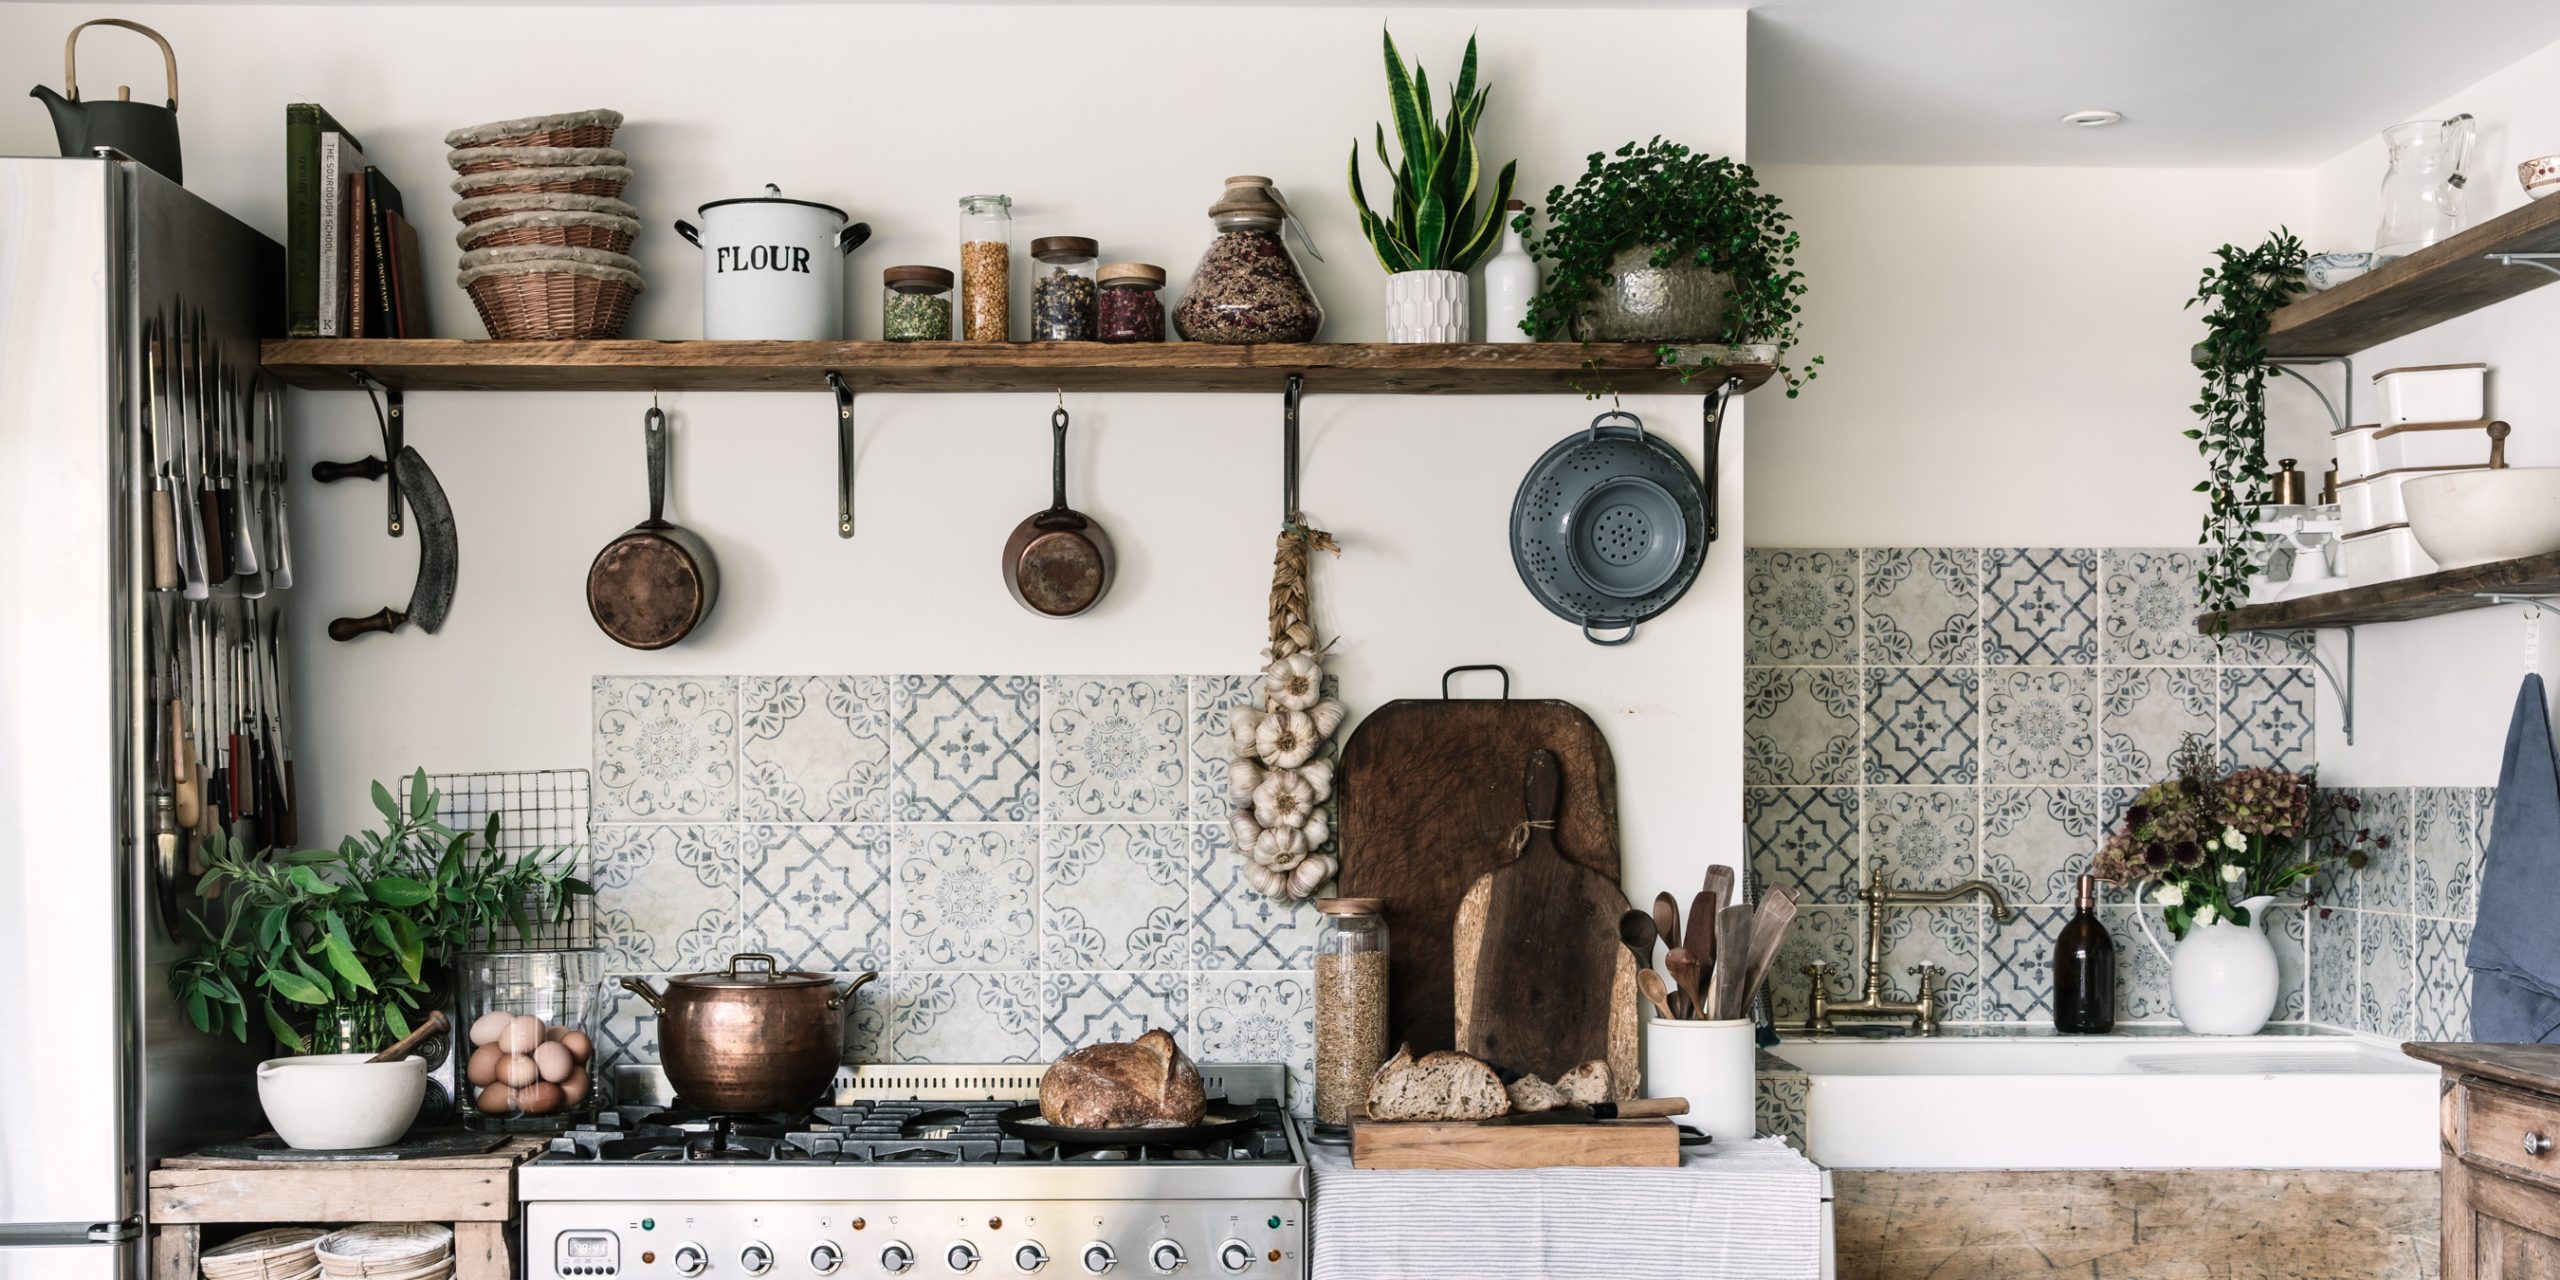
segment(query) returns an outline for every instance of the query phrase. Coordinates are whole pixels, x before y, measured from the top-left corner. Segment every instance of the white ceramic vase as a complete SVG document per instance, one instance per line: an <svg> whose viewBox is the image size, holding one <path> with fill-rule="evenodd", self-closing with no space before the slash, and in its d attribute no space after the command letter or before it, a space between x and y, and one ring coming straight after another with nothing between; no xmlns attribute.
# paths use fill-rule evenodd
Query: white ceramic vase
<svg viewBox="0 0 2560 1280"><path fill-rule="evenodd" d="M2274 1012L2279 990L2279 967L2273 946L2264 933L2265 914L2273 897L2261 895L2238 902L2251 918L2246 926L2223 920L2191 928L2172 950L2164 947L2148 926L2146 913L2136 910L2136 920L2146 940L2169 964L2174 1009L2185 1028L2201 1035L2252 1035L2262 1029Z"/></svg>
<svg viewBox="0 0 2560 1280"><path fill-rule="evenodd" d="M1463 272L1440 270L1397 272L1386 277L1387 341L1398 343L1457 343L1467 341L1470 315L1468 276Z"/></svg>
<svg viewBox="0 0 2560 1280"><path fill-rule="evenodd" d="M1700 1130L1720 1145L1755 1137L1756 1057L1755 1025L1751 1019L1715 1020L1678 1020L1654 1017L1646 1025L1644 1080L1646 1097L1685 1097L1691 1109L1675 1119Z"/></svg>

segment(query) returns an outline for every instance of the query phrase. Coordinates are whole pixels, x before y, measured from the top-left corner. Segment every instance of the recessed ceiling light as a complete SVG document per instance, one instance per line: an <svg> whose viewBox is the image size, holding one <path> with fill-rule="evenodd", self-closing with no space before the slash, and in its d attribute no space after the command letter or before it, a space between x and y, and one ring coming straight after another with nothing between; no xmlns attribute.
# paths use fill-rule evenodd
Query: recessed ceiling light
<svg viewBox="0 0 2560 1280"><path fill-rule="evenodd" d="M2123 113L2114 110L2092 109L2071 112L2061 117L2063 123L2082 128L2099 128L2117 124L2123 120Z"/></svg>

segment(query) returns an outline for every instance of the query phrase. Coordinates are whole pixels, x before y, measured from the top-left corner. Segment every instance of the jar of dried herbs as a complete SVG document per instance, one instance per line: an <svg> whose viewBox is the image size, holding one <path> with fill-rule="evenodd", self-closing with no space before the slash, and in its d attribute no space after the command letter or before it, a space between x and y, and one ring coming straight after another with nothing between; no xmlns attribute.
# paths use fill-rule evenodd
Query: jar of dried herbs
<svg viewBox="0 0 2560 1280"><path fill-rule="evenodd" d="M951 336L951 292L955 274L948 269L926 265L904 265L887 268L883 273L883 337L889 341L948 340Z"/></svg>
<svg viewBox="0 0 2560 1280"><path fill-rule="evenodd" d="M1227 178L1224 196L1208 210L1217 232L1193 276L1191 285L1175 316L1177 331L1189 341L1227 344L1311 341L1322 323L1323 312L1282 238L1283 226L1293 228L1300 242L1321 261L1304 228L1291 214L1267 177L1247 175Z"/></svg>
<svg viewBox="0 0 2560 1280"><path fill-rule="evenodd" d="M1314 1008L1316 1025L1314 1114L1319 1126L1342 1126L1363 1109L1371 1081L1388 1056L1388 930L1382 914L1382 898L1329 898L1316 904L1329 920L1315 957Z"/></svg>
<svg viewBox="0 0 2560 1280"><path fill-rule="evenodd" d="M1166 335L1166 317L1158 292L1167 277L1163 267L1141 263L1103 264L1097 271L1100 289L1097 312L1097 337L1104 343L1162 343Z"/></svg>
<svg viewBox="0 0 2560 1280"><path fill-rule="evenodd" d="M965 196L960 200L961 278L964 340L976 342L1002 342L1008 340L1010 301L1009 257L1011 221L1009 197L999 194Z"/></svg>
<svg viewBox="0 0 2560 1280"><path fill-rule="evenodd" d="M1093 341L1096 335L1097 292L1096 263L1099 248L1093 239L1075 236L1052 236L1035 239L1029 247L1037 265L1033 286L1031 338L1035 341Z"/></svg>

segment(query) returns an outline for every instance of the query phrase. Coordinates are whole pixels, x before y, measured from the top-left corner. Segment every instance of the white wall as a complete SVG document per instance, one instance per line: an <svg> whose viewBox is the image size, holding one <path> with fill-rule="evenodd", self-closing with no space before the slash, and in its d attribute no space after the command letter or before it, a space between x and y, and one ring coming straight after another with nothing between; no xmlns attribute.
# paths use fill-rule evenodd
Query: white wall
<svg viewBox="0 0 2560 1280"><path fill-rule="evenodd" d="M1778 547L1886 545L2174 546L2192 544L2203 503L2190 489L2203 470L2185 430L2197 383L2186 354L2202 327L2185 305L2215 245L2250 242L2303 209L2308 177L2280 171L1845 166L1767 166L1764 184L1784 199L1805 240L1797 260L1808 276L1806 351L1827 358L1819 379L1795 402L1765 395L1754 405L1752 545ZM2279 417L2298 393L2285 386L2274 397Z"/></svg>
<svg viewBox="0 0 2560 1280"><path fill-rule="evenodd" d="M2357 742L2350 748L2341 736L2332 703L2324 702L2318 754L2329 780L2356 785L2483 785L2496 783L2503 740L2523 668L2521 610L2503 608L2426 621L2363 628L2358 632ZM2560 465L2560 371L2549 355L2560 338L2560 289L2543 289L2355 355L2359 376L2399 365L2482 360L2490 363L2489 412L2516 425L2508 455L2516 465ZM2550 87L2560 71L2560 45L2554 43L2410 118L2441 118L2463 110L2475 114L2482 129L2470 168L2469 213L2475 221L2518 207L2527 201L2514 175L2516 162L2560 151L2560 98ZM2379 211L2378 188L2385 164L2378 132L2394 121L2376 120L2375 137L2322 165L2315 172L2314 247L2369 248ZM2560 626L2550 630L2548 670L2560 671ZM2375 410L2359 406L2358 420L2374 421Z"/></svg>
<svg viewBox="0 0 2560 1280"><path fill-rule="evenodd" d="M1495 94L1483 130L1489 155L1517 155L1533 192L1579 171L1584 153L1661 133L1734 154L1744 145L1742 13L1318 9L886 6L575 9L139 5L117 11L167 33L181 56L190 185L274 235L282 230L282 105L316 99L356 130L411 195L435 281L451 278L441 136L449 127L513 115L607 104L625 112L650 283L631 336L698 334L697 257L665 225L698 203L767 183L856 210L878 233L855 257L857 336L876 336L878 270L901 261L955 263L954 198L989 189L1017 198L1018 235L1093 234L1111 255L1164 263L1176 296L1207 239L1206 208L1231 172L1272 174L1299 205L1331 260L1313 270L1334 339L1376 338L1379 284L1342 192L1343 157L1384 109L1379 22L1445 81L1473 29ZM364 780L408 769L552 768L586 762L590 676L626 672L1182 672L1250 669L1261 638L1278 489L1279 386L1271 396L1075 396L1073 498L1119 541L1123 575L1103 608L1071 623L1034 620L1005 597L995 570L1005 533L1046 499L1048 401L1038 396L862 397L860 537L835 537L831 405L824 395L668 394L679 444L673 515L716 547L726 579L717 617L687 645L653 656L620 650L595 632L580 595L591 555L643 514L639 394L422 394L411 398L410 438L438 469L462 530L462 588L444 632L328 644L321 624L406 598L415 550L383 537L379 489L298 485L297 685L309 832L322 836L367 820ZM1622 650L1597 650L1530 601L1510 567L1502 528L1524 468L1592 410L1574 398L1334 398L1318 380L1307 398L1305 506L1347 549L1318 579L1324 628L1343 637L1338 673L1353 709L1435 692L1442 667L1471 660L1509 663L1520 695L1573 699L1605 725L1620 765L1628 885L1693 883L1707 857L1730 861L1739 820L1739 465L1726 469L1727 537L1693 595ZM59 33L83 13L55 5L0 4L0 84L59 83ZM297 393L290 402L297 458L352 457L374 448L371 413L353 393ZM155 93L158 65L105 33L83 83ZM1665 395L1627 402L1696 457L1697 398ZM51 152L44 114L32 102L0 115L0 151ZM481 336L463 295L445 287L432 299L443 334Z"/></svg>

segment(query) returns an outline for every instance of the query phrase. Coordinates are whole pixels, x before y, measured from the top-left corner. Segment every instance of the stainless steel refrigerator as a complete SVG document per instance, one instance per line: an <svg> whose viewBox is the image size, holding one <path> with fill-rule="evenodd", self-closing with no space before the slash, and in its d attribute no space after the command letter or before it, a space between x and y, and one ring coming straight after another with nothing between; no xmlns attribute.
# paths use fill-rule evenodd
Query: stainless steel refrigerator
<svg viewBox="0 0 2560 1280"><path fill-rule="evenodd" d="M168 384L154 382L149 337L168 338L179 314L202 326L197 357L254 386L258 336L277 326L281 255L275 243L153 171L112 159L0 159L0 1280L144 1276L145 1173L159 1156L262 1127L253 1089L254 1048L195 1030L167 994L167 969L183 952L176 913L193 902L184 856L153 840L168 763L154 715L166 706L169 628L240 593L237 581L196 602L160 587L150 517L168 446L152 438L172 411Z"/></svg>

